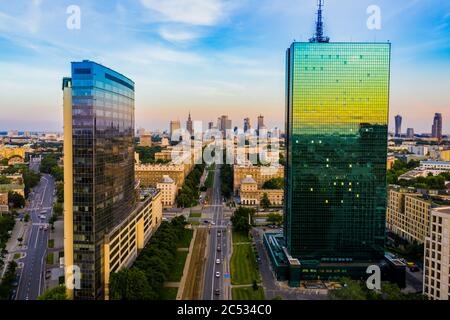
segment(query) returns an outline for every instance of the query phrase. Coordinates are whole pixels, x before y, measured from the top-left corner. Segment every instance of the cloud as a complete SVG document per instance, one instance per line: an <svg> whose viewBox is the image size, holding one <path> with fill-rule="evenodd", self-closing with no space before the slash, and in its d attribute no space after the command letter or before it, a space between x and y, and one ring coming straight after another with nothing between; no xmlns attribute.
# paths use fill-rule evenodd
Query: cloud
<svg viewBox="0 0 450 320"><path fill-rule="evenodd" d="M190 31L178 30L165 27L161 27L159 30L159 35L164 39L170 42L187 42L195 39L199 37L201 35L198 33Z"/></svg>
<svg viewBox="0 0 450 320"><path fill-rule="evenodd" d="M215 25L225 17L229 9L228 3L223 0L141 0L141 3L147 8L156 12L161 15L164 21L176 22L194 25L207 26L211 26Z"/></svg>

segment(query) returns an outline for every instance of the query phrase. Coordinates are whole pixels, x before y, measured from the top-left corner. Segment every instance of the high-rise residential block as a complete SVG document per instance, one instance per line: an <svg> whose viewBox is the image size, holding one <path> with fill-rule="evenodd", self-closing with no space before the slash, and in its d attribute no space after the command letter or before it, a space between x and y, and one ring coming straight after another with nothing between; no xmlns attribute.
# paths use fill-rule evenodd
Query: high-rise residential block
<svg viewBox="0 0 450 320"><path fill-rule="evenodd" d="M430 220L430 235L426 239L425 243L424 266L424 294L433 300L450 300L450 207L444 207L432 211Z"/></svg>
<svg viewBox="0 0 450 320"><path fill-rule="evenodd" d="M402 119L403 118L399 115L398 114L395 118L395 137L401 137Z"/></svg>

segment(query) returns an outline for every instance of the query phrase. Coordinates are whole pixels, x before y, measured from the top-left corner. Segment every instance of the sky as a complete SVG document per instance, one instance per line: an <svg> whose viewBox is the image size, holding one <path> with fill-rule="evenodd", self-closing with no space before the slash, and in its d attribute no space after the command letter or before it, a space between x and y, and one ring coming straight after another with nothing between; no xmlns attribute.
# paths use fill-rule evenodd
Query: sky
<svg viewBox="0 0 450 320"><path fill-rule="evenodd" d="M316 0L36 0L0 0L0 130L62 131L62 102L61 79L70 75L70 62L89 59L110 67L136 81L136 128L167 129L171 119L185 122L190 111L193 119L207 123L226 113L233 121L233 126L243 126L243 118L249 117L255 126L258 114L263 114L269 127L284 127L285 93L285 52L293 40L306 41L314 34ZM397 113L403 115L403 131L412 126L417 132L430 133L434 113L439 112L443 114L444 132L450 133L450 1L433 0L325 0L325 33L334 41L390 41L392 45L390 112L391 130ZM380 7L381 27L376 30L367 28L367 21L372 14L366 11L371 4ZM80 8L80 28L67 28L67 21L73 14L67 10L72 4Z"/></svg>

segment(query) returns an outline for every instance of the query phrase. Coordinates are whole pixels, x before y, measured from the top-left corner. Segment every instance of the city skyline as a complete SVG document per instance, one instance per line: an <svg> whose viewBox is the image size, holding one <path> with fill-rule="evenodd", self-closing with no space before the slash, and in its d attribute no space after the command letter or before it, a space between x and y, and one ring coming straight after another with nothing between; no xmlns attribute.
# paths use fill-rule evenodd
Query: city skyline
<svg viewBox="0 0 450 320"><path fill-rule="evenodd" d="M171 0L166 1L167 6L156 0L95 2L79 1L81 12L81 30L70 30L65 28L67 16L66 9L71 3L64 1L57 4L36 0L31 2L0 5L0 53L2 69L6 71L0 83L1 106L11 110L0 119L0 130L62 131L62 100L56 89L60 78L68 73L67 62L88 58L121 70L136 80L136 126L151 129L166 128L171 116L158 110L170 110L177 114L192 112L193 120L201 120L206 124L221 114L228 114L234 123L241 123L245 117L255 118L260 112L265 116L268 127L283 127L284 91L284 63L278 54L294 39L305 41L310 36L314 19L310 14L317 2L308 0L258 1L251 0L240 2L214 0L209 7L195 1L187 1L184 10L175 9ZM450 5L431 1L402 1L394 4L379 0L382 22L381 30L369 30L366 26L368 1L360 1L356 6L350 1L330 1L327 4L325 31L335 41L389 41L393 44L390 131L394 128L393 118L397 113L403 115L405 128L414 128L417 133L431 133L432 114L441 113L444 120L443 134L447 134L450 129L445 127L445 119L450 119L449 94L445 89L450 85L450 77L445 71L450 63L449 55ZM427 39L417 45L418 37ZM121 42L115 41L116 35L120 36ZM265 22L269 19L273 22L268 26ZM346 19L351 12L353 19Z"/></svg>

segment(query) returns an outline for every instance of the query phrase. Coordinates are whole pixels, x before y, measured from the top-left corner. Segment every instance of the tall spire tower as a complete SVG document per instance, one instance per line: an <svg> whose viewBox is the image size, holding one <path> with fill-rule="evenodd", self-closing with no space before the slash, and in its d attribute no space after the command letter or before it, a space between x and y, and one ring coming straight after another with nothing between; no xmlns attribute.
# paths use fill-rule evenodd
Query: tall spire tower
<svg viewBox="0 0 450 320"><path fill-rule="evenodd" d="M318 9L316 27L316 31L314 37L309 40L312 43L316 42L319 43L328 43L330 40L330 38L323 35L323 26L322 9L324 5L324 0L318 0Z"/></svg>

